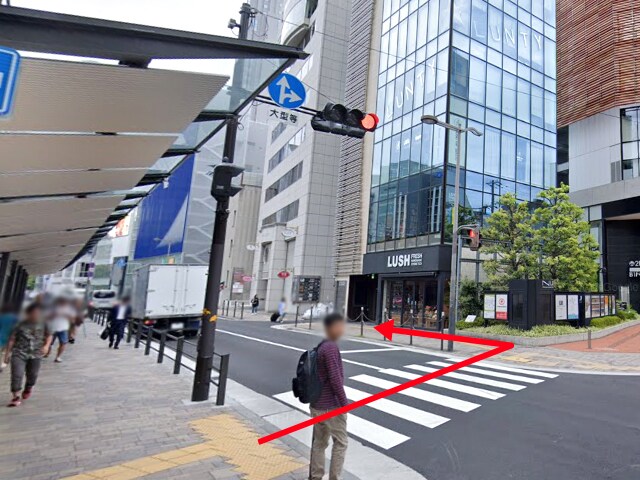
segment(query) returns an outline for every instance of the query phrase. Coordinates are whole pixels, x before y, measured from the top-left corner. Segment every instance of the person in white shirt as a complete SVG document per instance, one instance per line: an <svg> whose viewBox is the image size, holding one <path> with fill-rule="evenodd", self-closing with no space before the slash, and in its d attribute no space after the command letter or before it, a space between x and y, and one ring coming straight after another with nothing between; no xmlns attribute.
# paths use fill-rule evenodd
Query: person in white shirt
<svg viewBox="0 0 640 480"><path fill-rule="evenodd" d="M131 314L130 298L126 296L121 299L118 305L114 306L111 312L111 319L109 331L109 348L119 349L119 345L124 335L124 331Z"/></svg>
<svg viewBox="0 0 640 480"><path fill-rule="evenodd" d="M57 338L59 344L55 360L55 363L62 363L62 354L65 349L69 339L69 330L71 322L75 316L75 311L68 299L60 297L55 300L54 304L53 313L48 326L49 331L53 337L52 346ZM50 350L45 356L46 358L50 354Z"/></svg>

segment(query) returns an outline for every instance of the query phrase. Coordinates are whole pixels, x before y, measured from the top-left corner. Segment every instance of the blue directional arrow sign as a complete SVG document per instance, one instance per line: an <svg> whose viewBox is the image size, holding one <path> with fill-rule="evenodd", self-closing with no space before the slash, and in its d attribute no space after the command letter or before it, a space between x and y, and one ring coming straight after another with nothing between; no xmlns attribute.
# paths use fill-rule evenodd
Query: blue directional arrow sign
<svg viewBox="0 0 640 480"><path fill-rule="evenodd" d="M306 97L306 92L304 86L300 80L293 75L286 73L281 73L268 87L269 93L273 101L278 105L284 108L293 109L300 107L304 104Z"/></svg>
<svg viewBox="0 0 640 480"><path fill-rule="evenodd" d="M13 106L17 82L20 63L20 54L16 51L12 49L4 47L0 47L0 117L7 117L11 112Z"/></svg>

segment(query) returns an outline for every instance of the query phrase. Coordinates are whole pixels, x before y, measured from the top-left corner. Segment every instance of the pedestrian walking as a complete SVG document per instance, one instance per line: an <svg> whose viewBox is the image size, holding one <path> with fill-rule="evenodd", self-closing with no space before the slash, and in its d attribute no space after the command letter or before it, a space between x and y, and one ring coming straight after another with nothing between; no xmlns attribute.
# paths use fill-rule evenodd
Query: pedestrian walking
<svg viewBox="0 0 640 480"><path fill-rule="evenodd" d="M260 301L259 303L259 299L257 293L252 299L251 302L251 307L252 313L253 315L257 314L258 309Z"/></svg>
<svg viewBox="0 0 640 480"><path fill-rule="evenodd" d="M0 373L6 368L7 364L4 360L4 353L8 343L10 335L18 321L18 317L13 306L7 303L0 311Z"/></svg>
<svg viewBox="0 0 640 480"><path fill-rule="evenodd" d="M69 343L74 345L76 338L77 329L83 325L84 321L84 303L82 299L78 298L74 298L72 302L72 307L74 310L74 315L70 323L69 336Z"/></svg>
<svg viewBox="0 0 640 480"><path fill-rule="evenodd" d="M124 296L119 303L111 309L110 316L109 341L109 348L119 349L119 345L124 335L125 328L131 315L130 297Z"/></svg>
<svg viewBox="0 0 640 480"><path fill-rule="evenodd" d="M279 323L283 323L285 315L286 315L286 300L283 296L279 302L278 311L278 317L277 322Z"/></svg>
<svg viewBox="0 0 640 480"><path fill-rule="evenodd" d="M52 336L52 342L44 358L49 356L56 340L58 340L58 347L54 363L62 363L62 355L69 340L69 332L71 323L75 318L75 311L67 298L63 297L59 297L54 301L54 305L51 318L49 322L49 330Z"/></svg>
<svg viewBox="0 0 640 480"><path fill-rule="evenodd" d="M337 342L345 333L345 318L337 313L330 313L324 319L325 339L317 348L317 363L318 375L322 386L319 398L311 403L311 415L316 417L348 404L344 386L344 371L341 357ZM342 473L348 443L347 424L347 414L342 414L314 425L311 452L309 480L323 480L325 468L325 452L331 438L333 442L329 474L329 480L339 480Z"/></svg>
<svg viewBox="0 0 640 480"><path fill-rule="evenodd" d="M37 381L39 371L43 354L49 349L52 338L49 334L45 323L42 318L39 304L35 302L26 307L24 314L24 319L16 325L10 337L4 357L4 361L11 364L11 388L12 399L7 407L16 407L29 398ZM26 382L24 390L22 390L22 383L26 375Z"/></svg>

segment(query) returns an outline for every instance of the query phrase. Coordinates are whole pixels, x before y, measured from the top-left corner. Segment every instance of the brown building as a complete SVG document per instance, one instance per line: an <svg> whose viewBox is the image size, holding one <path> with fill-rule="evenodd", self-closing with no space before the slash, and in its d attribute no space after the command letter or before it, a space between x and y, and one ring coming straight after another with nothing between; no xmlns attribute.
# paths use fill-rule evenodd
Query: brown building
<svg viewBox="0 0 640 480"><path fill-rule="evenodd" d="M637 78L640 72L640 0L557 0L557 11L558 118L557 123L559 128L612 108L640 103L640 83Z"/></svg>
<svg viewBox="0 0 640 480"><path fill-rule="evenodd" d="M600 283L604 289L618 294L625 301L630 301L635 308L640 308L640 192L640 0L557 0L557 15L558 181L569 184L573 201L583 207L601 247Z"/></svg>

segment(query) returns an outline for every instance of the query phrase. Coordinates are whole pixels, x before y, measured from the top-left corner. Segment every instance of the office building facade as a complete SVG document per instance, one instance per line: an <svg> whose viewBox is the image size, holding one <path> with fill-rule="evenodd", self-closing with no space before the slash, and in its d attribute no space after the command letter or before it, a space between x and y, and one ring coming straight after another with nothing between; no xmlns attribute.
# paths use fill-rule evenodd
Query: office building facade
<svg viewBox="0 0 640 480"><path fill-rule="evenodd" d="M371 42L379 52L376 68L376 96L367 100L382 119L373 139L367 239L362 273L377 280L375 316L404 321L413 313L417 315L419 325L436 328L438 319L448 310L448 285L450 272L456 136L442 127L421 124L422 115L435 115L442 121L478 130L483 136L463 135L461 146L460 220L464 223L481 223L496 208L501 195L512 191L520 201L532 201L542 189L556 184L556 17L554 1L510 0L386 0L376 5L373 25L379 25L379 43ZM480 259L466 254L462 273L481 279ZM428 306L438 311L438 315L425 315Z"/></svg>
<svg viewBox="0 0 640 480"><path fill-rule="evenodd" d="M585 218L590 221L593 235L599 240L601 253L600 285L607 291L617 294L635 308L640 308L640 156L640 88L637 81L637 73L640 66L640 37L636 34L640 29L640 9L637 2L629 0L614 0L607 2L592 2L585 0L558 0L558 180L569 184L572 200L585 209Z"/></svg>

